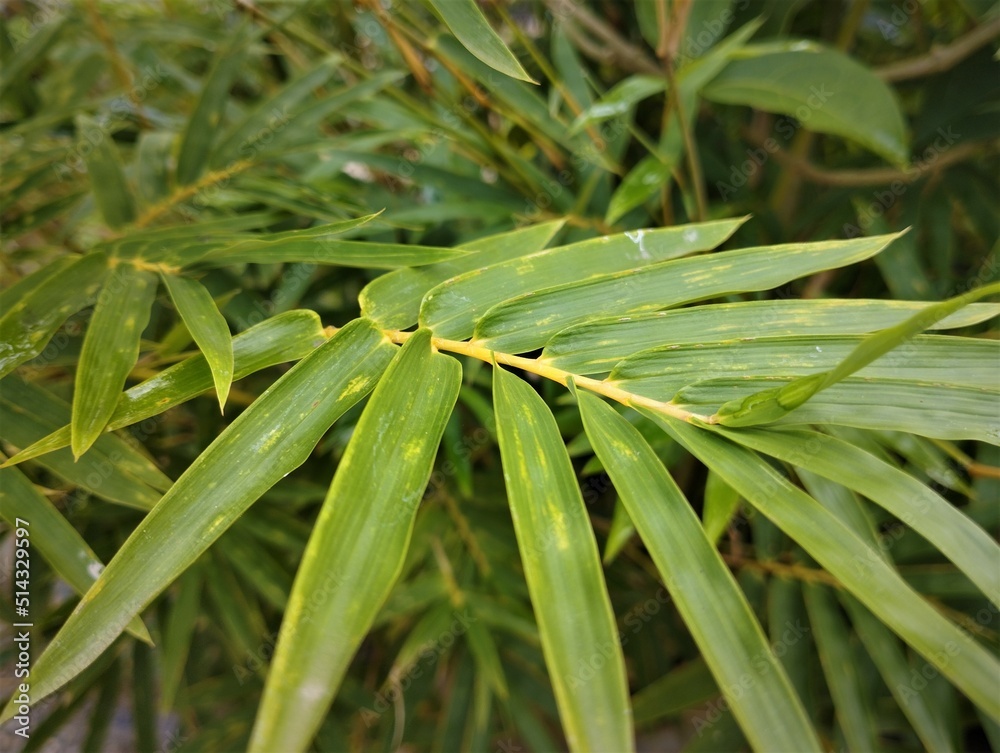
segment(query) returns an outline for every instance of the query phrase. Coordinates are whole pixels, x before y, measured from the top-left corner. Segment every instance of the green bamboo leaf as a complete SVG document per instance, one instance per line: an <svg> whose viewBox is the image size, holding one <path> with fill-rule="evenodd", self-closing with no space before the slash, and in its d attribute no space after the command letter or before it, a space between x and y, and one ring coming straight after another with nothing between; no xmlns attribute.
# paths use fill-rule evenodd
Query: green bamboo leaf
<svg viewBox="0 0 1000 753"><path fill-rule="evenodd" d="M630 517L626 508L620 498L616 498L611 524L609 528L602 558L602 562L606 567L615 560L626 544L632 539L636 532L635 526Z"/></svg>
<svg viewBox="0 0 1000 753"><path fill-rule="evenodd" d="M660 346L631 355L616 365L608 380L644 386L660 394L672 396L684 386L704 380L736 376L749 379L813 374L833 368L865 341L863 336L812 335L806 336L747 338L718 342L706 341L697 344ZM903 347L857 371L857 379L893 379L931 382L941 385L958 385L992 389L999 383L995 374L1000 361L1000 342L981 339L940 336L916 336Z"/></svg>
<svg viewBox="0 0 1000 753"><path fill-rule="evenodd" d="M895 325L929 305L924 302L852 299L785 299L707 305L631 316L606 318L568 328L556 334L545 347L541 360L549 365L580 374L608 372L621 360L638 352L655 347L760 337L864 334ZM928 329L943 329L965 327L1000 315L1000 304L974 303L931 325Z"/></svg>
<svg viewBox="0 0 1000 753"><path fill-rule="evenodd" d="M428 0L465 48L477 58L494 69L510 77L531 83L537 83L524 70L515 56L506 46L477 7L474 0Z"/></svg>
<svg viewBox="0 0 1000 753"><path fill-rule="evenodd" d="M543 651L569 747L573 751L628 751L635 750L623 658L594 536L566 449L553 416L539 394L524 381L497 367L494 373L494 397L504 475L518 545L542 641Z"/></svg>
<svg viewBox="0 0 1000 753"><path fill-rule="evenodd" d="M233 381L237 381L264 368L305 357L327 339L317 313L307 310L294 310L271 317L232 338L234 361ZM140 423L213 388L213 373L203 353L198 354L176 364L124 392L120 397L106 429L110 431ZM70 425L65 425L32 443L16 445L26 447L0 467L16 464L69 446L71 438Z"/></svg>
<svg viewBox="0 0 1000 753"><path fill-rule="evenodd" d="M695 513L650 446L635 427L600 398L581 391L577 394L586 432L626 506L679 611L748 739L757 750L818 750L822 747L784 670L774 656L760 627L734 578L707 536Z"/></svg>
<svg viewBox="0 0 1000 753"><path fill-rule="evenodd" d="M306 751L342 681L351 660L402 571L419 503L428 481L444 427L456 401L461 381L459 361L432 351L428 330L420 330L409 339L391 364L364 411L336 473L305 552L288 605L249 747L249 751Z"/></svg>
<svg viewBox="0 0 1000 753"><path fill-rule="evenodd" d="M48 280L64 272L65 269L75 263L78 259L72 256L61 255L34 272L22 278L12 285L0 290L0 310L8 312L23 299Z"/></svg>
<svg viewBox="0 0 1000 753"><path fill-rule="evenodd" d="M507 352L522 352L542 346L561 329L601 316L626 315L671 307L729 293L767 290L802 276L860 261L876 254L899 236L887 235L841 241L791 244L735 250L711 255L670 261L615 274L608 274L523 294L492 307L478 322L473 336L486 347Z"/></svg>
<svg viewBox="0 0 1000 753"><path fill-rule="evenodd" d="M257 151L258 142L270 143L276 133L289 124L288 111L325 84L342 62L341 56L335 54L321 61L316 67L284 86L271 98L263 100L247 114L242 121L229 130L211 150L210 166L218 169L239 158L253 158Z"/></svg>
<svg viewBox="0 0 1000 753"><path fill-rule="evenodd" d="M864 751L875 751L879 749L878 736L870 706L866 705L864 687L856 671L849 642L851 629L838 610L835 597L826 587L805 583L803 590L807 610L822 667L834 704L834 709L849 750Z"/></svg>
<svg viewBox="0 0 1000 753"><path fill-rule="evenodd" d="M209 291L197 281L171 275L162 275L165 284L181 318L210 366L220 408L223 413L234 374L234 364L233 343L227 322L217 307Z"/></svg>
<svg viewBox="0 0 1000 753"><path fill-rule="evenodd" d="M719 696L719 691L714 677L704 659L699 656L674 669L632 696L632 704L634 720L637 726L646 726L667 716L673 715Z"/></svg>
<svg viewBox="0 0 1000 753"><path fill-rule="evenodd" d="M718 103L746 105L757 109L796 117L808 130L838 135L857 142L896 165L905 165L907 161L907 140L905 123L898 101L891 88L869 69L839 50L827 49L812 42L799 41L791 43L749 45L733 55L729 63L701 92L705 98Z"/></svg>
<svg viewBox="0 0 1000 753"><path fill-rule="evenodd" d="M706 479L704 493L703 518L703 525L706 535L710 542L717 543L722 534L728 529L734 515L739 510L740 495L716 473L710 470Z"/></svg>
<svg viewBox="0 0 1000 753"><path fill-rule="evenodd" d="M87 170L96 203L106 224L111 228L118 228L132 222L135 218L134 193L127 183L120 154L114 143L111 133L92 119L79 115L76 120L77 131L81 138L90 148L84 151Z"/></svg>
<svg viewBox="0 0 1000 753"><path fill-rule="evenodd" d="M58 451L36 461L42 467L68 483L113 502L143 510L151 509L161 496L158 491L168 489L173 482L161 472L150 459L115 434L106 434L99 439L87 454L75 462L68 449ZM39 386L11 374L0 383L0 436L15 447L26 447L70 421L71 406ZM63 446L69 448L69 426Z"/></svg>
<svg viewBox="0 0 1000 753"><path fill-rule="evenodd" d="M599 122L626 114L640 101L654 95L665 91L667 87L667 80L665 76L633 75L616 84L596 102L578 115L571 127L571 132L578 132L590 123Z"/></svg>
<svg viewBox="0 0 1000 753"><path fill-rule="evenodd" d="M494 264L484 269L475 269L438 285L425 295L420 313L420 323L433 329L436 336L460 340L472 334L476 320L492 306L519 295L529 295L542 288L569 283L578 284L601 275L646 267L652 264L714 248L732 235L747 218L652 230L638 230L613 236L603 237L546 250Z"/></svg>
<svg viewBox="0 0 1000 753"><path fill-rule="evenodd" d="M200 455L133 532L34 666L32 689L40 701L93 661L118 635L124 626L187 568L270 487L305 461L322 435L343 412L364 397L378 379L394 350L382 333L365 320L355 320L295 366L245 411ZM9 718L13 710L8 706L2 719Z"/></svg>
<svg viewBox="0 0 1000 753"><path fill-rule="evenodd" d="M92 304L108 272L107 256L97 253L78 258L68 265L60 264L56 274L44 274L43 281L28 290L0 319L0 378L7 375L17 366L41 353L57 330L69 316Z"/></svg>
<svg viewBox="0 0 1000 753"><path fill-rule="evenodd" d="M202 264L213 266L248 263L301 263L328 264L353 267L389 269L400 267L432 264L464 256L467 252L460 249L389 243L341 240L336 237L367 222L378 215L370 215L360 218L301 230L281 232L246 240L211 251L200 260Z"/></svg>
<svg viewBox="0 0 1000 753"><path fill-rule="evenodd" d="M702 88L723 69L732 55L743 46L761 25L762 20L753 20L729 36L702 58L690 64L682 65L676 77L676 98L683 112L684 122L675 114L670 118L661 137L658 152L645 157L627 174L608 202L605 223L612 224L617 222L629 211L656 195L669 183L673 169L682 159L684 148L683 128L693 129L699 106L699 95Z"/></svg>
<svg viewBox="0 0 1000 753"><path fill-rule="evenodd" d="M469 623L466 635L466 639L477 665L479 676L484 677L491 689L500 700L506 700L509 696L508 684L499 653L491 632L478 621Z"/></svg>
<svg viewBox="0 0 1000 753"><path fill-rule="evenodd" d="M914 671L908 661L903 647L898 639L867 609L857 599L842 593L840 598L862 643L872 659L895 700L925 747L930 753L953 753L954 749L950 741L946 724L939 709L921 692L926 686L926 678L918 671Z"/></svg>
<svg viewBox="0 0 1000 753"><path fill-rule="evenodd" d="M200 601L202 582L201 568L195 564L179 577L177 585L177 595L171 605L168 617L165 622L159 655L161 675L160 692L160 710L166 712L174 707L174 702L184 674L184 670L201 605Z"/></svg>
<svg viewBox="0 0 1000 753"><path fill-rule="evenodd" d="M834 481L868 498L898 518L926 539L963 571L986 595L994 604L1000 605L1000 570L994 566L1000 559L1000 547L989 534L950 502L909 474L865 451L840 439L814 431L786 431L753 429L733 430L718 428L719 433L740 444L780 459Z"/></svg>
<svg viewBox="0 0 1000 753"><path fill-rule="evenodd" d="M10 468L0 471L0 516L14 529L24 526L28 532L31 547L49 562L55 572L79 595L84 595L96 580L104 566L83 538L54 505L35 488L19 469ZM127 631L137 638L152 645L152 639L141 620L136 616L128 625Z"/></svg>
<svg viewBox="0 0 1000 753"><path fill-rule="evenodd" d="M1000 283L993 283L946 301L930 305L899 324L867 337L838 364L826 373L801 378L779 388L763 391L740 400L734 400L720 407L715 420L729 426L751 426L773 421L806 402L815 394L834 385L891 350L904 344L931 325L983 297L1000 293Z"/></svg>
<svg viewBox="0 0 1000 753"><path fill-rule="evenodd" d="M421 302L425 294L437 285L453 277L507 260L530 254L543 249L564 225L563 219L530 226L462 244L457 248L470 251L467 255L456 259L418 268L405 267L378 277L363 288L359 296L362 313L385 328L405 329L418 322Z"/></svg>
<svg viewBox="0 0 1000 753"><path fill-rule="evenodd" d="M220 48L194 109L187 121L180 145L177 160L176 178L179 185L188 185L200 177L208 163L214 141L227 104L230 100L228 95L231 85L243 67L247 45L261 32L244 23L238 31L230 36L228 44Z"/></svg>
<svg viewBox="0 0 1000 753"><path fill-rule="evenodd" d="M102 291L87 329L79 359L75 383L71 425L71 445L74 457L79 458L103 433L123 389L127 376L137 361L141 335L147 325L157 286L156 276L129 266L121 266L113 273L112 280Z"/></svg>
<svg viewBox="0 0 1000 753"><path fill-rule="evenodd" d="M176 134L169 131L145 131L140 134L137 144L135 160L135 179L138 196L141 202L148 206L162 200L168 195L170 187L170 176L169 171Z"/></svg>
<svg viewBox="0 0 1000 753"><path fill-rule="evenodd" d="M994 718L1000 718L1000 701L996 693L996 677L1000 675L1000 662L916 593L881 556L879 550L866 543L836 516L803 491L795 487L755 453L713 433L642 408L636 409L655 421L704 463L715 470L749 502L794 540L887 626L923 656L975 704Z"/></svg>
<svg viewBox="0 0 1000 753"><path fill-rule="evenodd" d="M1000 390L897 379L869 378L848 378L812 397L799 407L778 417L774 425L830 424L869 429L905 432L942 439L971 439L1000 445L1000 419L995 410ZM729 377L706 380L684 388L673 396L673 402L702 415L710 413L729 400L741 403L759 393L769 400L785 386L798 381L790 377L750 378ZM654 399L671 399L641 380L637 382L620 382L619 386Z"/></svg>

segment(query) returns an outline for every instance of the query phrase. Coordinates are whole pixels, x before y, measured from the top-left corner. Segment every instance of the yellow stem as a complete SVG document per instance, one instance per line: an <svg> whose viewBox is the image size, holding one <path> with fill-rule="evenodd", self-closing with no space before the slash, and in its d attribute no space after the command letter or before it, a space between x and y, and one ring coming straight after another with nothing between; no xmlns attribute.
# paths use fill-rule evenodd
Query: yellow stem
<svg viewBox="0 0 1000 753"><path fill-rule="evenodd" d="M438 350L468 356L489 363L502 364L533 373L568 387L571 379L576 386L611 399L630 407L644 407L689 423L699 422L714 423L709 417L689 412L672 403L660 401L623 390L608 382L574 374L545 364L533 359L491 350L466 341L457 341L432 336L432 345ZM403 344L416 333L396 330L384 330L384 334L394 343ZM325 331L330 337L337 331L337 327L327 327Z"/></svg>

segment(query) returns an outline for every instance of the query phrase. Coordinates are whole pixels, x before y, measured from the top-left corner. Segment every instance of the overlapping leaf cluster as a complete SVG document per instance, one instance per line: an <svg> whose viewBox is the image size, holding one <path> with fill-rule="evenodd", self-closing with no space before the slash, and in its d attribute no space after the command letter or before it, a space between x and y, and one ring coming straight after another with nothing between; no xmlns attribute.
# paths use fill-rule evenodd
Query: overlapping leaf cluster
<svg viewBox="0 0 1000 753"><path fill-rule="evenodd" d="M797 280L897 255L914 233L753 245L747 219L705 219L699 169L688 142L700 100L796 115L818 70L874 106L816 109L812 130L845 138L898 165L908 158L903 116L889 87L842 53L808 44L751 43L759 18L662 76L639 74L595 98L579 75L579 54L560 29L552 38L561 107L551 107L531 88L532 79L473 2L430 2L437 16L366 3L364 16L421 84L417 46L443 66L443 89L489 87L490 108L510 126L506 134L482 127L470 107L443 115L400 87L399 70L368 70L354 49L331 50L291 5L236 21L212 57L182 120L163 106L185 96L164 83L156 109L132 95L125 121L101 124L70 106L90 84L85 64L64 82L68 91L41 109L30 76L78 16L95 25L95 59L103 61L101 18L81 8L47 24L7 58L8 105L23 114L10 133L36 147L12 158L18 239L66 214L64 237L88 239L78 254L57 253L0 294L0 432L8 455L0 473L3 519L30 518L35 551L81 598L43 619L53 637L32 668L33 699L61 696L46 733L95 693L106 703L92 718L87 744L103 740L129 646L139 743L154 744L153 685L162 711L180 709L198 734L183 749L344 750L374 727L382 746L404 742L410 715L430 749L483 749L504 729L539 751L565 744L573 751L633 751L637 729L710 703L692 747L748 744L757 750L879 749L890 730L931 750L953 750L958 725L1000 730L995 628L1000 591L990 487L974 489L954 468L991 471L964 451L1000 446L998 341L967 334L1000 314L997 283L939 303L871 298L763 298ZM263 44L294 58L298 73L248 104L228 95ZM517 142L521 128L553 166L581 152L573 190L554 190ZM602 478L615 503L602 559L590 497L577 472ZM459 153L425 159L383 148L431 126ZM672 98L658 144L631 122L640 102L665 92ZM98 133L73 174L59 130L39 127L73 118L77 134ZM86 525L43 493L48 482L88 492ZM663 584L672 622L656 622L636 578ZM635 223L658 200L696 221ZM412 179L424 194L407 201L372 175ZM169 45L207 40L205 27L176 25ZM160 32L135 17L137 61ZM626 171L618 165L632 136L650 152ZM408 234L455 217L468 224L457 234ZM659 667L664 641L680 646L681 667ZM625 123L596 151L595 124ZM489 181L467 169L470 155L497 170ZM737 538L748 524L755 553L748 566ZM550 74L528 36L516 32L543 76ZM223 722L211 719L216 697L236 710ZM57 174L59 198L33 206ZM870 697L894 698L893 712L876 714ZM657 26L653 4L639 3L637 17ZM783 626L803 620L809 628L782 639ZM130 428L148 441L140 448L118 431ZM80 338L65 335L92 308ZM620 609L634 594L643 596L640 611ZM622 573L623 552L640 567Z"/></svg>

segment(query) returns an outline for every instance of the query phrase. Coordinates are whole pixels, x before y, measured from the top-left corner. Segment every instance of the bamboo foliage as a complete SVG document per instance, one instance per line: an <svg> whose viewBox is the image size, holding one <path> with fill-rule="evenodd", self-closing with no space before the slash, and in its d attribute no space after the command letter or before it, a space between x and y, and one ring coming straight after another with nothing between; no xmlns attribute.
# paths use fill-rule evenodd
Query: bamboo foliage
<svg viewBox="0 0 1000 753"><path fill-rule="evenodd" d="M377 731L384 750L404 745L407 719L427 717L432 689L449 699L424 743L429 750L488 749L499 723L537 750L633 751L648 724L710 704L715 732L762 751L876 747L887 730L867 697L895 704L892 721L930 750L951 750L959 715L1000 726L995 614L1000 602L996 516L977 487L1000 448L1000 342L980 334L1000 313L1000 283L933 300L772 296L767 292L841 272L891 267L914 239L905 231L772 243L744 211L704 212L689 142L698 107L710 101L793 114L808 100L809 70L833 70L840 87L864 92L867 104L834 105L813 121L814 132L848 140L895 164L907 163L907 130L893 89L867 69L833 48L748 42L765 22L750 21L665 77L645 70L596 97L567 33L552 37L552 56L562 75L547 101L532 88L551 66L527 34L511 45L493 30L505 7L436 0L388 16L379 2L357 4L394 52L390 65L368 66L324 43L295 8L251 11L214 47L196 25L171 30L171 44L207 43L201 77L162 87L156 109L131 100L135 140L73 108L43 112L33 78L65 21L4 52L3 94L26 112L19 138L70 124L102 134L53 204L36 207L85 239L0 292L0 516L9 524L31 517L33 552L72 588L74 606L56 611L51 638L31 668L32 700L118 696L123 645L131 645L137 726L156 722L149 691L158 675L161 711L190 710L208 694L254 699L225 722L206 723L199 749L326 750ZM511 129L500 138L460 106L445 115L401 87L408 71L425 91L456 88ZM674 620L646 630L653 608L623 611L631 586L614 568L627 559L658 585ZM296 69L250 103L229 98L261 51L286 53ZM684 644L698 657L639 686L641 645ZM97 544L46 483L86 493L76 513L114 516L116 536ZM12 203L52 184L29 152L13 155ZM670 98L659 143L646 137L631 116L651 97ZM462 161L392 153L402 139L425 145L429 130L460 153ZM585 152L565 190L545 192L540 159L556 167ZM616 505L609 531L579 478L595 475ZM672 210L671 185L685 220L632 223L658 197ZM808 620L811 635L778 640L784 616ZM392 181L417 185L428 203L396 201ZM933 697L910 691L912 666L934 677ZM92 87L84 64L59 82L75 93ZM744 561L738 527L751 527L756 571ZM223 679L201 675L198 660L235 669ZM632 135L649 154L624 168ZM15 218L17 238L37 229L29 212ZM820 676L829 709L803 691ZM594 129L624 116L623 125L607 140ZM143 25L135 56L161 33ZM532 135L531 149L513 148L518 128ZM489 181L467 167L495 165ZM373 635L396 646L386 657Z"/></svg>

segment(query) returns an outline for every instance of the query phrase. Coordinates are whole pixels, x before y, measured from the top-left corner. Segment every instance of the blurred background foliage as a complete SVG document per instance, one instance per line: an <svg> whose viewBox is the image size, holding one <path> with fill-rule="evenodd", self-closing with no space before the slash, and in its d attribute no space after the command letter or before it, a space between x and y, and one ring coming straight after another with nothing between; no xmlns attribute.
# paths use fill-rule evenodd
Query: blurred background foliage
<svg viewBox="0 0 1000 753"><path fill-rule="evenodd" d="M1000 12L990 0L588 0L480 3L534 84L501 75L470 54L435 14L435 2L154 1L4 2L0 38L0 130L4 288L59 258L140 229L204 224L206 235L294 229L386 210L353 237L447 247L532 222L566 218L560 244L633 229L752 214L733 240L734 247L913 230L875 260L819 275L762 297L859 297L937 300L997 278ZM507 510L488 394L488 373L469 366L458 409L445 431L442 468L431 481L402 579L366 641L315 744L317 750L548 750L564 748ZM292 578L331 476L361 407L340 420L304 466L265 495L146 615L156 650L123 636L103 658L47 704L29 749L61 739L59 750L237 750L246 743ZM578 415L551 383L542 385L582 474L585 500L603 548L644 750L740 750L745 744L644 550L616 509L610 480L593 466ZM824 580L772 524L749 511L735 517L719 543L831 750L844 748L821 667L802 584ZM254 264L212 270L204 279L235 333L293 307L311 308L337 326L358 316L358 292L378 271L296 264ZM135 526L141 512L115 504L118 470L109 463L83 469L25 466L106 563ZM175 479L237 413L272 383L281 366L235 384L225 417L209 394L127 430ZM902 435L882 437L882 451L953 500L975 497L964 509L992 532L997 528L997 481L968 471L998 461L996 448L977 445L974 459L961 448ZM917 589L969 625L984 602L924 541L885 518L883 533L902 572ZM852 632L843 645L868 696L864 701L885 750L921 750L927 739L915 733L870 657L872 634ZM997 750L1000 734L936 674L922 682L920 715L954 750ZM134 379L146 378L191 352L191 338L167 305L155 305ZM26 371L53 395L69 398L84 318L77 314ZM659 440L675 477L695 506L735 507L734 493L671 442ZM72 608L76 597L35 557L36 602L48 605L36 623L53 632ZM819 79L790 56L812 42L840 52ZM922 666L899 645L885 650L904 677ZM21 422L12 390L0 403L3 424ZM724 54L752 39L754 55ZM996 629L979 624L979 634L996 647Z"/></svg>

